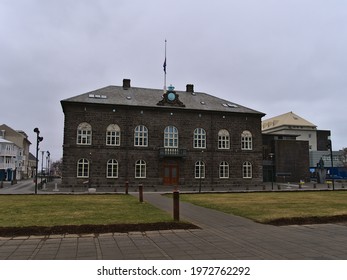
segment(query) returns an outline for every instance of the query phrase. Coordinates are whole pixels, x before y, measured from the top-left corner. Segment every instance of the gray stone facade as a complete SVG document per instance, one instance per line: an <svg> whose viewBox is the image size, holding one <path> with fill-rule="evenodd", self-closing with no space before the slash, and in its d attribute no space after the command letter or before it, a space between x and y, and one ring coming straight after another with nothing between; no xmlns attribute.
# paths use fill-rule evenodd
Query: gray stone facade
<svg viewBox="0 0 347 280"><path fill-rule="evenodd" d="M265 114L234 104L203 93L194 93L191 84L188 92L177 92L172 90L181 105L177 107L176 101L169 100L167 93L163 94L162 90L152 90L135 88L133 92L129 82L129 87L109 87L62 101L62 105L65 116L63 158L63 185L71 187L85 185L93 187L123 187L127 181L131 185L157 186L168 185L174 185L179 187L190 186L219 186L234 187L261 184L263 175L262 168L262 148L261 117ZM109 124L116 124L120 129L119 135L120 141L118 146L107 146L106 133ZM176 128L178 133L177 146L173 148L165 148L164 139L165 130L168 126ZM77 130L81 123L88 123L91 128L90 143L78 144ZM145 126L148 130L147 140L148 146L135 146L135 128L140 125ZM206 148L194 148L194 130L201 127L206 133ZM218 133L222 130L228 130L230 147L226 149L220 149ZM118 175L114 178L107 178L107 162L112 159L116 160ZM248 130L251 134L251 149L242 149L241 134ZM136 162L140 160L144 161L146 165L145 178L136 178ZM78 163L79 159L86 159L88 163L88 174L84 176L78 176ZM205 169L205 175L203 179L196 175L196 165L199 161L203 162ZM227 163L227 174L220 175L221 162ZM245 163L250 163L250 174L245 174ZM115 99L115 95L123 95L124 101Z"/></svg>

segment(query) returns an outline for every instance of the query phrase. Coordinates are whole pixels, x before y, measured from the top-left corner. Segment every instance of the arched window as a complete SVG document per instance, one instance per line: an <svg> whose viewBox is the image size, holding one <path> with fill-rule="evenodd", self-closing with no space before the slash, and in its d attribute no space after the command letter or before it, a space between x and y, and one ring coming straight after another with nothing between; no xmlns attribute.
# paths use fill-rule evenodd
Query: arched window
<svg viewBox="0 0 347 280"><path fill-rule="evenodd" d="M167 126L164 131L164 147L167 148L178 148L178 131L176 127L172 126Z"/></svg>
<svg viewBox="0 0 347 280"><path fill-rule="evenodd" d="M241 135L241 149L244 150L252 150L252 136L251 132L247 131L243 131L243 133Z"/></svg>
<svg viewBox="0 0 347 280"><path fill-rule="evenodd" d="M138 160L135 165L135 178L146 178L146 162L143 160Z"/></svg>
<svg viewBox="0 0 347 280"><path fill-rule="evenodd" d="M229 178L229 164L226 162L224 161L220 163L219 168L219 178Z"/></svg>
<svg viewBox="0 0 347 280"><path fill-rule="evenodd" d="M140 125L135 128L134 139L134 146L140 146L147 147L148 145L148 130L144 125Z"/></svg>
<svg viewBox="0 0 347 280"><path fill-rule="evenodd" d="M201 148L205 149L206 147L206 131L202 128L196 128L194 131L194 148Z"/></svg>
<svg viewBox="0 0 347 280"><path fill-rule="evenodd" d="M82 145L91 145L92 141L92 129L91 125L85 122L80 124L79 123L77 130L77 144Z"/></svg>
<svg viewBox="0 0 347 280"><path fill-rule="evenodd" d="M111 124L107 127L106 134L106 145L109 146L120 146L120 127L116 124Z"/></svg>
<svg viewBox="0 0 347 280"><path fill-rule="evenodd" d="M218 132L218 149L230 149L230 136L228 131L224 129L223 129Z"/></svg>
<svg viewBox="0 0 347 280"><path fill-rule="evenodd" d="M204 179L205 177L205 163L202 161L197 161L195 164L195 178L198 179Z"/></svg>
<svg viewBox="0 0 347 280"><path fill-rule="evenodd" d="M77 177L80 178L88 178L89 176L89 161L87 159L83 158L81 159L79 159L77 163Z"/></svg>
<svg viewBox="0 0 347 280"><path fill-rule="evenodd" d="M243 178L252 178L252 164L250 162L246 161L245 163L244 161L242 168Z"/></svg>
<svg viewBox="0 0 347 280"><path fill-rule="evenodd" d="M118 178L118 164L117 160L113 159L109 159L111 160L108 160L107 165L107 178Z"/></svg>

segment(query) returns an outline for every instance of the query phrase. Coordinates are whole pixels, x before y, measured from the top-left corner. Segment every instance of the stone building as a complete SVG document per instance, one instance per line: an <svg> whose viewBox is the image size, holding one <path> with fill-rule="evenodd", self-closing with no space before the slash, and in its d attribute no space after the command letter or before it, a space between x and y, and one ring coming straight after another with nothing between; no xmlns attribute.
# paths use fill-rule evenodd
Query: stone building
<svg viewBox="0 0 347 280"><path fill-rule="evenodd" d="M201 92L194 92L194 85L187 85L186 91L176 91L171 85L166 91L155 89L132 87L129 79L123 79L123 86L109 86L60 101L65 117L63 155L63 186L79 186L106 187L124 186L127 181L131 185L142 184L146 186L189 186L212 187L216 186L235 187L260 184L262 180L262 146L261 119L265 114Z"/></svg>

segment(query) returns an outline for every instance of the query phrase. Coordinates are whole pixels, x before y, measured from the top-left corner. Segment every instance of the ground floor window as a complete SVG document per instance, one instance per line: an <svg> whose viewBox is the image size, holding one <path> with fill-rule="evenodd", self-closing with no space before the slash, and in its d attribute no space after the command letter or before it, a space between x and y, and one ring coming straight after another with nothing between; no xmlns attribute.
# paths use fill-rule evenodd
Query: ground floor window
<svg viewBox="0 0 347 280"><path fill-rule="evenodd" d="M83 158L79 160L78 159L77 168L77 177L80 178L88 178L89 176L89 161L87 159Z"/></svg>
<svg viewBox="0 0 347 280"><path fill-rule="evenodd" d="M219 178L229 178L229 164L226 162L224 161L220 163L219 170Z"/></svg>
<svg viewBox="0 0 347 280"><path fill-rule="evenodd" d="M243 173L243 178L252 178L252 164L249 162L244 162L243 165L243 169L242 167Z"/></svg>
<svg viewBox="0 0 347 280"><path fill-rule="evenodd" d="M205 178L205 163L202 161L197 161L195 164L195 178L197 179L201 179Z"/></svg>
<svg viewBox="0 0 347 280"><path fill-rule="evenodd" d="M146 178L146 162L143 160L138 160L135 165L135 178Z"/></svg>
<svg viewBox="0 0 347 280"><path fill-rule="evenodd" d="M117 160L113 159L112 159L107 162L107 178L118 178L118 164Z"/></svg>

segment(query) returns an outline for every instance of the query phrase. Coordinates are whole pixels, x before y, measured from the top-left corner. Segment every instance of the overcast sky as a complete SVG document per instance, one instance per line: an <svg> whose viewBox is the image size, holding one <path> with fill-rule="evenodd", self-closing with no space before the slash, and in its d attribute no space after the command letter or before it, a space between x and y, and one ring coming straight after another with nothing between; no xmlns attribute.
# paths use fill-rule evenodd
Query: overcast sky
<svg viewBox="0 0 347 280"><path fill-rule="evenodd" d="M265 113L265 119L291 111L317 125L318 129L331 130L334 151L347 146L346 104L347 76L347 0L190 0L55 0L0 0L0 124L4 123L15 129L26 131L32 144L31 151L35 152L36 135L32 130L38 126L44 139L40 150L49 150L55 161L62 156L64 116L60 104L61 100L109 85L121 85L123 78L130 78L133 87L163 88L164 42L167 38L167 83L175 86L177 90L185 90L185 84L193 83L196 91L205 92Z"/></svg>

